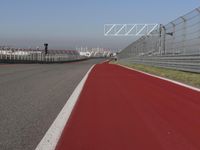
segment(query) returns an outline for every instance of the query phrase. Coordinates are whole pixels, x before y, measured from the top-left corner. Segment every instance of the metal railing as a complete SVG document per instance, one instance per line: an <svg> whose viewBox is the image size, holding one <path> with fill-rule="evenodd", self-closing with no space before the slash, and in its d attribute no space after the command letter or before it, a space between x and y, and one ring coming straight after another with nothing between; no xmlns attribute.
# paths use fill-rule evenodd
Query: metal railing
<svg viewBox="0 0 200 150"><path fill-rule="evenodd" d="M47 54L40 50L21 49L7 48L0 48L0 63L59 63L71 61L78 60L86 59L86 57L82 56L81 57L77 51L61 50L49 50Z"/></svg>
<svg viewBox="0 0 200 150"><path fill-rule="evenodd" d="M131 44L118 54L119 61L127 62L148 64L150 65L159 66L176 69L195 72L200 72L200 15L200 7L180 17L171 22L166 25L161 24L159 29L153 31L151 36L143 36Z"/></svg>

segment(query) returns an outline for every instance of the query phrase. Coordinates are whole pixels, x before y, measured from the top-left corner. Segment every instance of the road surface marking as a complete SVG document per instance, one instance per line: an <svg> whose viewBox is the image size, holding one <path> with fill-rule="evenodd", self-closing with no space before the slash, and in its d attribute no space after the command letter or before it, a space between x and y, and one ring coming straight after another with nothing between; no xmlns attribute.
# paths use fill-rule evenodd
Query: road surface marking
<svg viewBox="0 0 200 150"><path fill-rule="evenodd" d="M59 114L58 115L55 120L50 127L40 142L37 146L35 150L54 150L60 137L65 126L74 107L82 90L88 76L90 72L94 66L94 64L89 70L81 81L75 89L74 91Z"/></svg>
<svg viewBox="0 0 200 150"><path fill-rule="evenodd" d="M198 88L193 87L183 83L169 79L155 75L148 73L135 69L122 65L118 64L120 66L128 69L133 70L137 72L139 72L153 77L158 78L163 80L168 81L181 86L194 90L200 92L200 89Z"/></svg>

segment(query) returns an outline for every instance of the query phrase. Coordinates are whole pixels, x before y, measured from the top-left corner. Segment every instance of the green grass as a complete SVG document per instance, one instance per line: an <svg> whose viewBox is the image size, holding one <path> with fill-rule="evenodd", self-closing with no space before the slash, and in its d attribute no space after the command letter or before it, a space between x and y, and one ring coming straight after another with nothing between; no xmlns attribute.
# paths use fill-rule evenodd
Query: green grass
<svg viewBox="0 0 200 150"><path fill-rule="evenodd" d="M111 62L115 64L120 64L126 66L139 70L152 74L163 77L177 81L190 85L195 87L200 88L200 74L196 73L187 72L170 69L167 69L159 67L150 66L141 64L129 64L121 63Z"/></svg>

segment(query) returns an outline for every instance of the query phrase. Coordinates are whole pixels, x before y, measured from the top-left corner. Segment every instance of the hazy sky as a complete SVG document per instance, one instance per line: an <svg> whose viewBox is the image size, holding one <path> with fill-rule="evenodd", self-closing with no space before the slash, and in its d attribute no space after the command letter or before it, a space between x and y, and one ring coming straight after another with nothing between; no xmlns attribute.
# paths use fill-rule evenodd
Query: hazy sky
<svg viewBox="0 0 200 150"><path fill-rule="evenodd" d="M25 47L23 48L31 47L42 46L44 42L48 42L50 47L56 49L74 49L82 46L95 47L97 46L109 48L123 48L135 40L134 37L104 37L104 29L103 31L104 24L111 23L161 23L165 24L174 19L200 6L200 0L126 0L54 0L0 0L0 45L10 45L14 47Z"/></svg>

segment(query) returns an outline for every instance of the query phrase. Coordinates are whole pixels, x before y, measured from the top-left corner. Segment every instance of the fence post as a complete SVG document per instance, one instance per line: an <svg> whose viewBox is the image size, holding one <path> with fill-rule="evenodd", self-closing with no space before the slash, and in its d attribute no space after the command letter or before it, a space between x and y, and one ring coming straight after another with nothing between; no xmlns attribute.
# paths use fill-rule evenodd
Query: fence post
<svg viewBox="0 0 200 150"><path fill-rule="evenodd" d="M162 26L163 32L163 53L161 53L161 55L164 54L165 56L166 43L166 30L165 26Z"/></svg>
<svg viewBox="0 0 200 150"><path fill-rule="evenodd" d="M184 44L182 44L184 56L186 53L185 47L186 35L186 22L187 20L182 16L183 17L179 17L183 20L183 36L182 43Z"/></svg>
<svg viewBox="0 0 200 150"><path fill-rule="evenodd" d="M200 8L196 8L196 11L200 14ZM199 53L200 56L200 54L200 48L198 48L197 52ZM200 15L198 16L200 17ZM198 51L199 51L199 52L198 52Z"/></svg>
<svg viewBox="0 0 200 150"><path fill-rule="evenodd" d="M176 29L176 24L172 22L169 22L172 24L173 28L173 33L172 31L173 35L172 46L172 52L174 56L175 47L174 46L175 40L175 36L174 36Z"/></svg>
<svg viewBox="0 0 200 150"><path fill-rule="evenodd" d="M2 47L0 50L0 63L2 61L2 57L3 49Z"/></svg>
<svg viewBox="0 0 200 150"><path fill-rule="evenodd" d="M160 24L159 31L159 52L160 56L162 52L162 26L164 25Z"/></svg>

